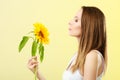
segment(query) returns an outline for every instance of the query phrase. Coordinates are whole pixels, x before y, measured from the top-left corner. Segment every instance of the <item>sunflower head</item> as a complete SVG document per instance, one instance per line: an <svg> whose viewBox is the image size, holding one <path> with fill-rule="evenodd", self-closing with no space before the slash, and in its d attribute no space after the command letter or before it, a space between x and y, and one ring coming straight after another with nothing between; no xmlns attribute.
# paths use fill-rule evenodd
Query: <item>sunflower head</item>
<svg viewBox="0 0 120 80"><path fill-rule="evenodd" d="M47 29L43 24L39 23L34 23L36 24L33 24L35 28L34 31L35 36L38 41L42 43L47 44L49 43L49 37L48 39L49 33Z"/></svg>

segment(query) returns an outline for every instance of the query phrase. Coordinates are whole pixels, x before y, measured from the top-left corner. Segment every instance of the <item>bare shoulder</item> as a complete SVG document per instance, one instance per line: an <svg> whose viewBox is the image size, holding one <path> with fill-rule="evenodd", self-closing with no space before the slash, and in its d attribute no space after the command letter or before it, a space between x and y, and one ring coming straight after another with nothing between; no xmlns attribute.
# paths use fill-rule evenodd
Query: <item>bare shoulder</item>
<svg viewBox="0 0 120 80"><path fill-rule="evenodd" d="M93 60L97 60L98 56L98 54L95 50L91 50L86 56L86 60L90 60L88 59Z"/></svg>
<svg viewBox="0 0 120 80"><path fill-rule="evenodd" d="M86 55L84 67L84 80L89 80L87 79L92 80L96 80L97 72L97 67L98 59L97 61L98 56L96 51L93 50L91 51Z"/></svg>

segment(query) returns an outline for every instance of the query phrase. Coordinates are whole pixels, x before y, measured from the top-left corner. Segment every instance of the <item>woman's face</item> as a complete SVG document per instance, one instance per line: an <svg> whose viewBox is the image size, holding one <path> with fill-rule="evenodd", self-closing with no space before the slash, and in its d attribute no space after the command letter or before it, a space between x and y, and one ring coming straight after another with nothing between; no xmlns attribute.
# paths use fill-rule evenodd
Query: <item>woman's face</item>
<svg viewBox="0 0 120 80"><path fill-rule="evenodd" d="M80 37L81 33L81 19L82 13L82 9L80 9L76 14L74 18L69 22L69 35L72 36L76 37Z"/></svg>

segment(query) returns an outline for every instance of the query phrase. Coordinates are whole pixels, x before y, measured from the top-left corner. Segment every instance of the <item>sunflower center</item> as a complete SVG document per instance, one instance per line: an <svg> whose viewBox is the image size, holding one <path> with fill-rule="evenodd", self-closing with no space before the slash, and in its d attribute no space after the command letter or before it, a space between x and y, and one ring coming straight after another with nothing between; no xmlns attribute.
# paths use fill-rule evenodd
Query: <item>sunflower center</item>
<svg viewBox="0 0 120 80"><path fill-rule="evenodd" d="M40 36L43 38L44 38L44 36L42 32L40 30L39 35Z"/></svg>

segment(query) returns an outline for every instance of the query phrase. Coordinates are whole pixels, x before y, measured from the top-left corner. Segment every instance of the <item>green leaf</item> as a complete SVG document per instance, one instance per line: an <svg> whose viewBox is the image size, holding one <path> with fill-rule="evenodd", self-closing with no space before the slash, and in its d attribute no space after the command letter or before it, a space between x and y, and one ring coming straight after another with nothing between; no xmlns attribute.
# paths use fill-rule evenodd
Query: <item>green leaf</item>
<svg viewBox="0 0 120 80"><path fill-rule="evenodd" d="M44 58L44 46L42 46L41 51L40 58L41 63L42 62Z"/></svg>
<svg viewBox="0 0 120 80"><path fill-rule="evenodd" d="M19 53L21 51L27 42L29 38L30 37L24 36L23 37L23 38L19 45Z"/></svg>
<svg viewBox="0 0 120 80"><path fill-rule="evenodd" d="M39 53L40 55L41 51L43 44L41 42L39 45Z"/></svg>
<svg viewBox="0 0 120 80"><path fill-rule="evenodd" d="M37 51L37 44L38 44L34 39L32 46L32 52L31 50L32 56L35 56Z"/></svg>

